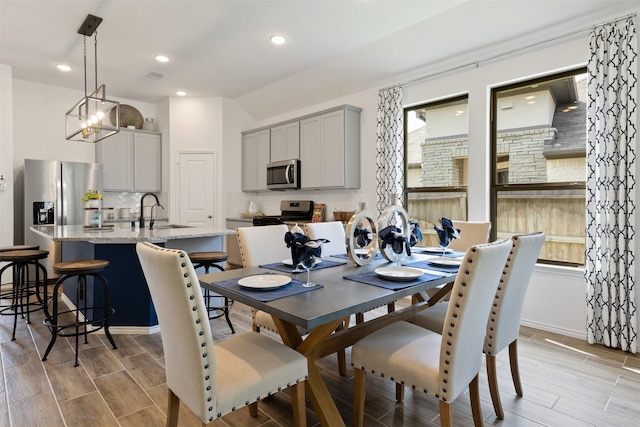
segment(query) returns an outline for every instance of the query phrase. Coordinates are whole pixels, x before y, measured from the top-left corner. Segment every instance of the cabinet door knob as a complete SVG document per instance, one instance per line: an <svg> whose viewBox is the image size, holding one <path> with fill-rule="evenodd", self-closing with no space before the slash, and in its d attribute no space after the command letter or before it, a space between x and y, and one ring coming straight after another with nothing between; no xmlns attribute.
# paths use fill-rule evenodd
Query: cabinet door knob
<svg viewBox="0 0 640 427"><path fill-rule="evenodd" d="M208 218L211 219L212 217L212 215L208 215Z"/></svg>

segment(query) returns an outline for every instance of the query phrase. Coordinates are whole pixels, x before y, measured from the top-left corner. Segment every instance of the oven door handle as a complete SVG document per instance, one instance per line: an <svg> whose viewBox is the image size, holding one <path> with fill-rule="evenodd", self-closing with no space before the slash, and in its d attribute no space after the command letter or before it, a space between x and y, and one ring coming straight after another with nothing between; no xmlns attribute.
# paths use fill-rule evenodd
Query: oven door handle
<svg viewBox="0 0 640 427"><path fill-rule="evenodd" d="M290 180L291 170L293 165L290 164L286 166L285 173L286 184L291 184L292 182L291 178Z"/></svg>

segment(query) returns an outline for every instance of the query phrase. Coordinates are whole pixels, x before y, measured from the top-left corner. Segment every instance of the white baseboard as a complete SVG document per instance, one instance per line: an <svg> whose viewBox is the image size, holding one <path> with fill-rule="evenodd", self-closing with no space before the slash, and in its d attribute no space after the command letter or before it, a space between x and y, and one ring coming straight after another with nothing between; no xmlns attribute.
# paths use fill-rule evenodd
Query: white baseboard
<svg viewBox="0 0 640 427"><path fill-rule="evenodd" d="M149 335L155 333L160 332L160 328L158 324L153 326L110 326L109 329L110 333L114 335L118 334L141 335ZM76 308L72 301L63 293L61 295L61 299L68 308L70 310L75 310ZM100 328L99 330L94 333L98 334L104 334L104 329ZM84 317L82 313L79 313L80 320L84 322Z"/></svg>
<svg viewBox="0 0 640 427"><path fill-rule="evenodd" d="M523 326L529 327L540 330L559 334L564 335L575 338L580 339L586 340L586 331L578 331L562 328L555 326L551 325L522 319L520 324Z"/></svg>

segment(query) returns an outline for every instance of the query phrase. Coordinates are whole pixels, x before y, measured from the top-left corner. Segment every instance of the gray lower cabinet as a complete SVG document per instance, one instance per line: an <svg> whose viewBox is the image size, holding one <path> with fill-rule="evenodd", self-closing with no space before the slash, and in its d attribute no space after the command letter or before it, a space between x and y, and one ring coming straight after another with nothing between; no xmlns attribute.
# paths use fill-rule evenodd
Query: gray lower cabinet
<svg viewBox="0 0 640 427"><path fill-rule="evenodd" d="M266 180L267 171L266 167L270 160L270 129L265 129L260 131L247 133L243 133L242 138L242 191L267 191Z"/></svg>
<svg viewBox="0 0 640 427"><path fill-rule="evenodd" d="M347 105L323 112L318 115L306 118L300 121L301 189L336 188L360 188L360 115L361 109Z"/></svg>
<svg viewBox="0 0 640 427"><path fill-rule="evenodd" d="M121 130L120 132L97 143L96 148L96 161L103 164L103 186L105 191L121 191L158 192L162 190L161 167L161 134L149 132L139 132L127 130Z"/></svg>

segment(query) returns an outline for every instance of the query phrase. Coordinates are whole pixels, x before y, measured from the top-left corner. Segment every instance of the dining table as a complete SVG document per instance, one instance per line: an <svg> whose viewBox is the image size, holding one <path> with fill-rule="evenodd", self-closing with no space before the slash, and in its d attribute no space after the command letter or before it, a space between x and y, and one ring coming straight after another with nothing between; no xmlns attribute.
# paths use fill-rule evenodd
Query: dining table
<svg viewBox="0 0 640 427"><path fill-rule="evenodd" d="M409 320L419 311L427 308L448 292L457 273L458 265L438 264L438 255L414 252L411 256L405 256L401 263L403 267L418 268L423 274L418 277L403 277L401 281L386 274L377 274L397 265L382 258L373 259L368 265L359 266L345 257L327 257L310 272L311 281L317 285L306 289L302 285L306 280L306 273L294 273L291 268L280 262L263 266L233 269L198 276L202 287L271 315L284 343L304 355L308 361L308 383L307 392L322 426L345 426L344 422L316 364L317 360L350 346L367 335L396 321ZM350 316L390 304L405 297L411 297L411 305L354 325L349 325ZM238 283L252 284L261 279L274 279L273 274L286 283L290 277L291 282L273 289L246 287ZM441 288L432 298L426 299L425 290ZM288 287L295 294L280 297L277 293ZM303 336L298 326L309 332ZM457 257L464 255L458 252Z"/></svg>

